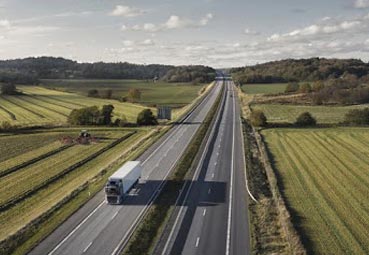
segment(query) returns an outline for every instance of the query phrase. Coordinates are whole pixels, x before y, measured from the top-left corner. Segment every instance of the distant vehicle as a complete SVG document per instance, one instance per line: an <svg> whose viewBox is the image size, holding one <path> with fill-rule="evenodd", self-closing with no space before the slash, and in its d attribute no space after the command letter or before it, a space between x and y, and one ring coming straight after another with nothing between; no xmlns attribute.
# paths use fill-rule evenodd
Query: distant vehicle
<svg viewBox="0 0 369 255"><path fill-rule="evenodd" d="M141 176L142 169L140 161L128 161L121 167L109 178L105 188L106 201L110 204L121 204L125 196L131 189L139 180Z"/></svg>
<svg viewBox="0 0 369 255"><path fill-rule="evenodd" d="M81 130L81 131L78 137L74 138L70 136L65 136L59 139L64 144L80 144L87 145L91 143L95 143L99 141L98 140L97 138L92 136L87 130Z"/></svg>

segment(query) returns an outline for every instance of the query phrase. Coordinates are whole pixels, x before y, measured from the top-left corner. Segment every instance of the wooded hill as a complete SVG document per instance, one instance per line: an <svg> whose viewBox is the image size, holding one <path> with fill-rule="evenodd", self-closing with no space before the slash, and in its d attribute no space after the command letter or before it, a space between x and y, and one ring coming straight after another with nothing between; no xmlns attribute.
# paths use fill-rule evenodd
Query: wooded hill
<svg viewBox="0 0 369 255"><path fill-rule="evenodd" d="M131 79L152 79L156 78L171 82L208 82L215 78L215 69L203 66L175 66L154 64L148 65L141 65L124 62L114 63L106 63L102 62L92 63L81 63L63 58L45 57L6 60L0 61L0 82L12 82L24 84L37 84L40 79Z"/></svg>
<svg viewBox="0 0 369 255"><path fill-rule="evenodd" d="M250 83L276 83L283 82L306 81L312 81L332 79L353 75L362 79L368 80L369 76L369 64L360 60L352 59L336 59L314 58L308 59L288 59L279 61L275 61L256 65L232 69L231 73L235 81L243 84Z"/></svg>

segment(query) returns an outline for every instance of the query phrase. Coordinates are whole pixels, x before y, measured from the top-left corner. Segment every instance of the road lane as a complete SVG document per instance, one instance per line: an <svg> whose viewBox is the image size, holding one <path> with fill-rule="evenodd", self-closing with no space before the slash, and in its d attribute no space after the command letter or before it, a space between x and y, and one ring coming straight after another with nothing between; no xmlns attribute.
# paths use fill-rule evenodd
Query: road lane
<svg viewBox="0 0 369 255"><path fill-rule="evenodd" d="M238 101L233 82L227 82L227 94L219 128L215 134L208 139L214 139L214 146L209 147L207 160L201 163L202 172L189 192L187 200L183 202L182 209L172 230L172 234L160 254L249 254L249 233L247 205L247 195L245 187L245 169L243 157L242 138Z"/></svg>

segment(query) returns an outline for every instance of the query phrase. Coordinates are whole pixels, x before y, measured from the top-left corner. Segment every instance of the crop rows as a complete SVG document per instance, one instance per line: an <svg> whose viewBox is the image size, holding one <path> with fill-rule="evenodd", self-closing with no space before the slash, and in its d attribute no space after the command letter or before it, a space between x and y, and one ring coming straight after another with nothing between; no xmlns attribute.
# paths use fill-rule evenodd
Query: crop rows
<svg viewBox="0 0 369 255"><path fill-rule="evenodd" d="M115 137L113 141L103 142L94 145L84 146L85 145L74 146L39 161L15 172L7 175L0 179L0 211L5 209L26 197L34 193L64 175L77 168L98 155L104 152L111 147L127 138L127 134L121 138Z"/></svg>
<svg viewBox="0 0 369 255"><path fill-rule="evenodd" d="M369 152L369 129L354 129L344 128L342 129L314 130L268 130L263 132L270 150L274 158L275 166L280 178L283 193L292 210L293 221L302 232L306 247L312 254L369 254L368 240L369 234L369 171L369 160L367 156Z"/></svg>
<svg viewBox="0 0 369 255"><path fill-rule="evenodd" d="M84 183L90 180L100 172L105 167L113 162L117 156L122 154L130 145L147 133L145 132L141 131L121 142L99 155L67 174L63 176L56 181L50 184L45 188L40 190L33 195L11 207L7 210L0 212L0 229L3 229L0 233L0 240L1 240L14 233L27 224L48 210Z"/></svg>

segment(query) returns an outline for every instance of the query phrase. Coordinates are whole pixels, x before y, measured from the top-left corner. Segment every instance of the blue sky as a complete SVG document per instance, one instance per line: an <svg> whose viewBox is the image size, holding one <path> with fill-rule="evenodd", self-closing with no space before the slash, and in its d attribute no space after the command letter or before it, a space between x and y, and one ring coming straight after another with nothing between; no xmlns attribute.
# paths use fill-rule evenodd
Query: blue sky
<svg viewBox="0 0 369 255"><path fill-rule="evenodd" d="M127 0L123 1L111 0L61 0L57 1L39 0L0 0L0 59L6 59L48 55L66 57L82 62L105 61L125 61L137 63L190 64L203 64L215 67L227 67L247 65L286 58L324 57L359 58L369 61L369 0L257 0L154 0Z"/></svg>

